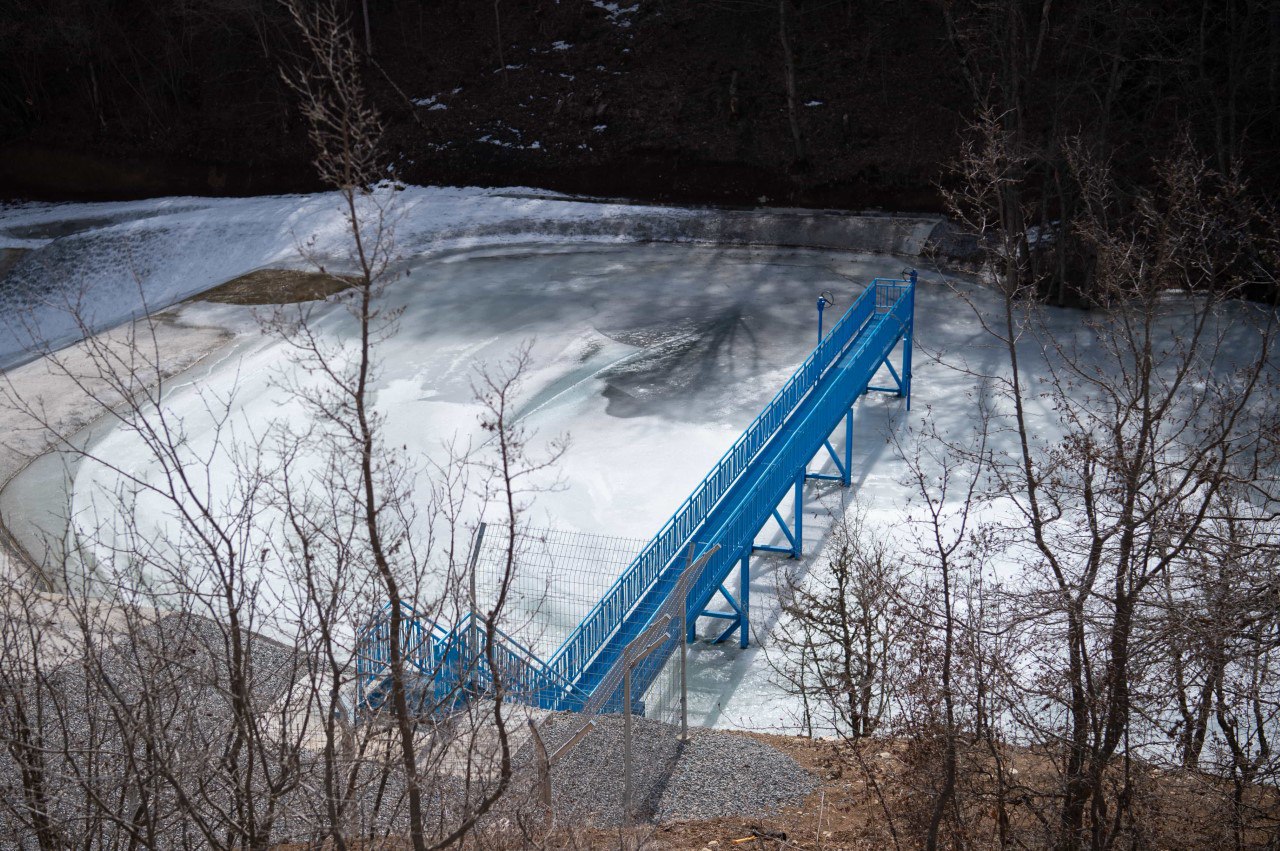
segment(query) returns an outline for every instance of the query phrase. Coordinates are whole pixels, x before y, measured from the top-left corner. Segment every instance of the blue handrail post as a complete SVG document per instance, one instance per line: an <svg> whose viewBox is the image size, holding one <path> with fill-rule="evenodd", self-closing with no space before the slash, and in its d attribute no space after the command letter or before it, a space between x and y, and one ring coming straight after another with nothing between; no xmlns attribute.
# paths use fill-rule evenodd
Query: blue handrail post
<svg viewBox="0 0 1280 851"><path fill-rule="evenodd" d="M907 325L904 334L902 369L902 380L905 391L906 410L910 412L911 404L912 358L916 285L918 278L917 271L913 268L909 274L910 288L907 296L910 300Z"/></svg>
<svg viewBox="0 0 1280 851"><path fill-rule="evenodd" d="M818 331L817 335L818 343L821 343L823 336L823 313L828 301L825 295L820 295L817 300L818 322Z"/></svg>

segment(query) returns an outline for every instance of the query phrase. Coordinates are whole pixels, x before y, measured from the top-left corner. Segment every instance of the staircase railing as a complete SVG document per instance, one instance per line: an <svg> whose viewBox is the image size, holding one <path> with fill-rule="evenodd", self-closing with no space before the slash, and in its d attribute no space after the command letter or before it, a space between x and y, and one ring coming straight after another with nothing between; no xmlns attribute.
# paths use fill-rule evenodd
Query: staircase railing
<svg viewBox="0 0 1280 851"><path fill-rule="evenodd" d="M909 281L876 279L859 297L766 406L546 662L500 629L473 628L469 614L450 630L422 619L412 608L402 603L401 646L407 667L434 681L433 694L438 701L465 682L466 687L487 690L494 686L494 672L488 669L486 650L491 642L497 673L509 695L543 707L580 704L588 695L575 693L575 682L642 598L695 536L702 547L717 543L722 547L704 566L689 593L689 611L700 611L782 498L795 477L834 428L852 400L864 390L913 317L914 288ZM821 394L817 403L770 461L759 482L718 529L698 531L735 482L779 432L797 406L813 392ZM360 634L357 662L359 700L365 706L390 667L390 606ZM646 661L644 669L655 674L670 648ZM857 342L852 357L844 357L851 342ZM841 372L821 381L832 367Z"/></svg>

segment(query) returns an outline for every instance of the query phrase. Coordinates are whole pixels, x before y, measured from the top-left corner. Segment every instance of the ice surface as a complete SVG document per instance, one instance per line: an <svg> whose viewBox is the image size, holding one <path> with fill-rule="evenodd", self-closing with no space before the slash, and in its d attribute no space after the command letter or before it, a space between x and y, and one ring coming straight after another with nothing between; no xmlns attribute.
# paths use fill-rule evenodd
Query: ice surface
<svg viewBox="0 0 1280 851"><path fill-rule="evenodd" d="M172 304L232 278L266 266L305 266L299 249L305 247L312 260L337 271L351 264L340 197L331 194L240 199L172 198L105 204L21 204L0 206L0 248L31 248L0 282L0 370L31 360L42 350L61 348L89 331L101 330ZM377 198L395 199L397 248L405 257L446 248L550 238L620 242L640 240L701 240L714 242L825 245L872 251L917 253L937 219L834 215L820 211L724 211L579 201L536 189L394 188L389 185L379 188ZM522 145L517 131L504 128L518 137L514 142L487 135L495 145Z"/></svg>
<svg viewBox="0 0 1280 851"><path fill-rule="evenodd" d="M825 314L832 324L868 279L897 275L912 259L828 251L624 243L701 214L690 210L578 203L532 190L405 190L398 234L405 275L388 289L387 299L405 308L399 334L382 346L374 403L386 419L386 438L422 459L442 460L446 443L484 444L473 388L477 364L498 364L527 343L534 365L516 407L521 422L543 438L568 432L572 445L556 469L563 487L537 496L528 513L533 525L642 539L650 537L807 354L816 338L814 299L821 290L834 290L839 305ZM855 406L854 487L815 482L806 493L806 560L759 554L752 565L753 646L711 645L713 623L694 647L691 703L697 723L795 730L799 707L779 689L765 657L778 616L777 578L822 562L827 528L853 506L865 513L867 528L898 535L916 508L899 453L920 448L925 420L953 439L973 434L984 375L1003 375L1005 355L977 317L997 315L996 297L979 288L925 271L918 289L913 413L894 396L870 395ZM5 288L13 304L53 303L83 283L103 325L148 306L169 304L214 283L267 264L301 265L296 247L313 237L316 254L341 265L344 245L341 215L332 195L260 199L175 199L114 205L28 205L0 209L0 241L37 248ZM198 367L168 393L166 408L186 429L193 458L211 452L216 434L206 400L233 399L230 426L246 437L278 418L302 426L308 415L277 386L289 363L281 347L257 334L246 309L193 303L181 308L187 322L235 329L241 336L216 362ZM154 481L160 472L134 434L117 430L91 435L92 450L142 482ZM80 523L114 522L107 499L119 476L87 463L76 470L73 498ZM531 644L553 648L563 635L565 618L538 603L549 577L529 576L521 602ZM164 540L174 523L159 503L143 494L131 514L151 540ZM318 308L316 325L328 341L351 340L351 318L337 302ZM1076 311L1049 311L1046 322L1058 338L1093 344ZM1042 341L1029 334L1020 345L1031 386L1047 373ZM1048 402L1033 395L1028 411L1039 438L1052 441L1057 429ZM234 473L230 460L215 452L208 483L213 494L230 494ZM1256 357L1245 323L1227 356ZM50 306L35 318L68 333ZM8 357L22 356L9 337ZM768 527L760 540L781 538Z"/></svg>
<svg viewBox="0 0 1280 851"><path fill-rule="evenodd" d="M568 431L573 442L559 469L567 487L537 499L535 524L632 537L649 536L807 355L816 334L812 292L849 285L842 276L864 278L901 268L900 258L835 257L816 252L753 249L537 244L446 252L411 263L412 271L388 291L388 299L404 308L399 335L383 345L376 406L387 418L387 441L434 454L446 440L482 440L473 393L476 364L499 364L523 344L530 344L534 369L519 410L526 425L547 437ZM244 421L261 423L281 414L294 418L273 384L282 349L254 338L218 371L172 394L167 403L186 422L197 445L201 393L223 396L235 390ZM339 336L350 332L345 311L337 305L321 318L322 328ZM184 310L184 320L209 325L208 307L193 305ZM127 457L141 450L120 434L110 457Z"/></svg>
<svg viewBox="0 0 1280 851"><path fill-rule="evenodd" d="M899 272L902 258L835 254L804 250L542 243L445 251L406 261L411 271L388 290L388 300L405 308L399 334L382 347L375 405L386 419L386 439L430 459L444 460L446 443L483 443L472 387L477 363L497 364L528 343L535 367L517 408L523 423L543 438L568 432L572 444L556 470L563 487L536 497L528 516L534 525L635 538L650 537L813 347L816 337L815 292L838 289L846 306L858 288L848 282ZM233 426L245 435L280 417L300 426L306 414L275 385L283 354L280 346L246 334L229 357L170 392L166 408L184 425L193 458L212 452L217 430L205 407L209 398L235 398ZM86 463L76 473L73 507L83 527L111 523L108 494L118 486L118 473ZM142 483L154 481L162 472L133 433L117 430L94 438L91 450ZM534 592L514 620L526 623L525 641L545 653L557 646L572 620L554 611ZM174 522L163 501L143 494L131 512L147 540L164 540ZM695 653L711 684L750 662L719 663L717 656L738 652L717 648ZM227 324L230 308L191 304L183 309L182 320L196 324ZM353 333L345 309L335 304L317 317L320 328L339 339ZM235 473L229 458L213 466L209 484L214 493L231 493ZM764 558L756 578L762 599L771 580L773 559ZM873 418L899 406L876 399L865 407ZM529 577L523 584L536 593L541 577Z"/></svg>
<svg viewBox="0 0 1280 851"><path fill-rule="evenodd" d="M341 199L333 194L237 199L172 198L107 204L19 204L0 207L0 247L32 248L0 282L0 369L31 360L40 350L60 348L82 336L82 325L98 331L172 304L215 285L267 265L305 267L298 250L305 245L313 258L338 270L349 263ZM399 192L388 186L378 190L384 197L395 193L399 218L396 239L405 255L456 245L528 240L529 236L611 221L618 222L616 239L637 219L659 217L668 221L697 213L620 204L585 204L535 190L490 190L408 187Z"/></svg>

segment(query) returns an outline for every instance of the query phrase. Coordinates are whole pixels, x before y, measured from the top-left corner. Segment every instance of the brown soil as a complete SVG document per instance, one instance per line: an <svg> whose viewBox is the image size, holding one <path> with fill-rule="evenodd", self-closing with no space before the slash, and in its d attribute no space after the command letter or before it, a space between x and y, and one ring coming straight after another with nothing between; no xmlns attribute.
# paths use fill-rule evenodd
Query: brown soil
<svg viewBox="0 0 1280 851"><path fill-rule="evenodd" d="M822 781L803 803L766 818L735 818L671 823L638 829L636 839L644 849L691 849L695 851L733 851L737 849L858 849L913 848L921 846L931 783L936 782L941 763L918 746L895 740L866 740L857 745L764 734L749 734L785 752ZM1235 848L1229 821L1230 784L1198 772L1169 772L1134 766L1135 809L1142 846L1155 849ZM1043 792L1054 788L1054 761L1028 750L1009 748L1002 756L1007 777L1008 836L1012 847L1044 847L1047 835L1039 817L1052 813L1052 803ZM1251 828L1245 832L1245 848L1263 847L1280 822L1280 796L1273 788L1255 789L1245 797L1251 809ZM972 849L1000 847L994 801L971 792L964 812L969 827L964 844ZM545 844L553 848L621 847L618 831L569 831ZM989 780L991 763L983 748L961 755L968 777L961 780L982 788Z"/></svg>
<svg viewBox="0 0 1280 851"><path fill-rule="evenodd" d="M930 747L902 740L868 739L855 744L764 734L747 733L789 755L821 781L803 803L762 819L743 817L637 826L630 835L621 830L558 825L552 835L531 837L488 834L478 847L505 848L582 849L595 848L709 851L748 849L836 851L921 848L932 795L929 788L938 778L940 764ZM1167 772L1133 764L1131 780L1134 791L1134 834L1117 846L1157 849L1212 849L1236 847L1230 824L1231 787L1226 781L1197 772ZM1006 779L1006 848L1048 848L1056 774L1053 761L1026 748L1005 748L1001 756ZM961 844L944 835L940 847L1000 848L995 801L981 794L989 785L992 764L985 746L962 747L961 757L966 833ZM1280 794L1272 787L1256 787L1244 796L1250 820L1244 835L1244 848L1265 848L1280 824ZM282 845L276 851L302 851L302 846Z"/></svg>
<svg viewBox="0 0 1280 851"><path fill-rule="evenodd" d="M286 304L321 300L354 286L354 279L317 272L286 269L260 269L234 279L200 294L191 300L242 305L263 305Z"/></svg>
<svg viewBox="0 0 1280 851"><path fill-rule="evenodd" d="M0 248L0 279L4 278L11 269L16 265L26 252L26 249L4 248Z"/></svg>

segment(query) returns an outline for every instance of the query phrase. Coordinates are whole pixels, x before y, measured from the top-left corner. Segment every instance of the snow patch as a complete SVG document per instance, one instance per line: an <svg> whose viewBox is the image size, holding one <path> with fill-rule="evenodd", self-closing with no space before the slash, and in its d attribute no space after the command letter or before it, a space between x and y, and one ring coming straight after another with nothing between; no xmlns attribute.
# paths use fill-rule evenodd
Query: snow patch
<svg viewBox="0 0 1280 851"><path fill-rule="evenodd" d="M628 17L638 11L639 7L638 3L625 7L616 2L605 2L605 0L592 0L592 5L604 11L611 22L620 27L625 28L630 26L631 22Z"/></svg>

